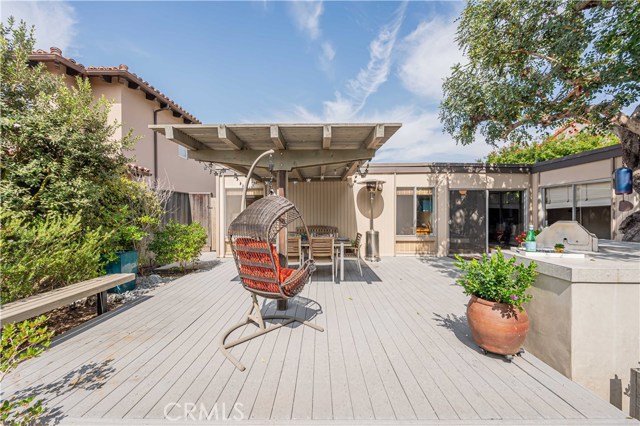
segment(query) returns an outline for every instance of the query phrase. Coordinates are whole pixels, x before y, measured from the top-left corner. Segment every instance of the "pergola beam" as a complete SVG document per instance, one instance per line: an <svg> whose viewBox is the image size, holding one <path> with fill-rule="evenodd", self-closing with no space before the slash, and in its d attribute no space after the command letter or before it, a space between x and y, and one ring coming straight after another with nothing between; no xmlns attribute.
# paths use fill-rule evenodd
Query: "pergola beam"
<svg viewBox="0 0 640 426"><path fill-rule="evenodd" d="M303 174L300 169L295 169L291 172L301 181L303 181L306 179L304 175Z"/></svg>
<svg viewBox="0 0 640 426"><path fill-rule="evenodd" d="M355 161L350 164L342 175L341 178L343 181L347 179L349 175L353 173L356 169L358 166L358 161Z"/></svg>
<svg viewBox="0 0 640 426"><path fill-rule="evenodd" d="M188 149L196 151L199 150L207 150L207 146L202 143L191 136L187 134L181 130L172 126L166 126L164 135L166 139L176 143Z"/></svg>
<svg viewBox="0 0 640 426"><path fill-rule="evenodd" d="M320 173L321 177L324 177L326 173L326 169L327 167L326 165L322 165L320 168Z"/></svg>
<svg viewBox="0 0 640 426"><path fill-rule="evenodd" d="M236 150L241 150L244 146L244 142L240 139L237 136L231 129L224 125L218 125L218 138L227 145L232 148Z"/></svg>
<svg viewBox="0 0 640 426"><path fill-rule="evenodd" d="M330 125L324 125L323 128L323 138L322 143L323 149L329 149L331 144L332 138L332 130Z"/></svg>
<svg viewBox="0 0 640 426"><path fill-rule="evenodd" d="M385 134L384 125L378 123L372 130L363 144L363 148L368 149L375 149L380 142L384 137Z"/></svg>
<svg viewBox="0 0 640 426"><path fill-rule="evenodd" d="M296 151L284 150L279 151L277 155L274 155L273 162L274 170L285 170L290 171L297 168L301 168L334 164L368 160L374 157L375 150L357 149L346 149L342 150L298 150ZM195 160L213 162L221 164L230 164L242 166L250 166L260 154L262 152L250 150L230 151L232 150L212 150L211 149L194 151L189 157ZM267 167L269 159L264 157L257 166L262 167Z"/></svg>
<svg viewBox="0 0 640 426"><path fill-rule="evenodd" d="M286 149L286 142L284 137L278 125L271 125L270 128L270 136L272 141L277 149L282 150Z"/></svg>

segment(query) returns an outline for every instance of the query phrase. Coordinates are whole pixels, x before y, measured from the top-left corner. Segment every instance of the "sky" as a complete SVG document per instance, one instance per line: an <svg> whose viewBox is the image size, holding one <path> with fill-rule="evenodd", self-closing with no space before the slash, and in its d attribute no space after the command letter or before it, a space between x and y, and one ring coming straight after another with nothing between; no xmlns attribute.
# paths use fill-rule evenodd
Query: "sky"
<svg viewBox="0 0 640 426"><path fill-rule="evenodd" d="M401 122L403 126L376 155L375 162L467 162L482 158L490 149L481 139L466 147L458 146L442 129L438 116L438 106L442 96L441 86L452 65L465 60L455 42L456 20L465 4L461 2L413 1L407 2L271 2L144 1L140 2L86 1L11 2L2 0L1 14L3 23L10 14L36 27L36 47L48 50L52 46L61 48L64 56L72 58L86 66L116 66L122 64L167 95L204 123Z"/></svg>

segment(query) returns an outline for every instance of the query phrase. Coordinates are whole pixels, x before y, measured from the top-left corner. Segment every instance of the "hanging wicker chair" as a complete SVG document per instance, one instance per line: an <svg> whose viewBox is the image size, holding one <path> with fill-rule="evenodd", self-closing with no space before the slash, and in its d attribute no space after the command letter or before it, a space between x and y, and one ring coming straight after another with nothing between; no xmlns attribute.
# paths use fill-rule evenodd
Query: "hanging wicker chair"
<svg viewBox="0 0 640 426"><path fill-rule="evenodd" d="M227 349L294 322L299 322L320 331L325 330L303 318L286 315L277 315L263 316L256 296L272 299L286 300L297 295L309 281L315 269L314 260L306 260L296 269L286 268L286 257L279 256L276 248L279 232L291 222L300 219L305 227L301 214L291 202L283 197L271 195L256 201L239 214L229 227L228 236L242 286L251 293L252 305L243 322L235 325L222 334L220 345L221 352L242 372L245 368ZM252 334L228 343L225 341L234 330L254 322L260 329ZM265 319L283 319L283 322L266 327Z"/></svg>

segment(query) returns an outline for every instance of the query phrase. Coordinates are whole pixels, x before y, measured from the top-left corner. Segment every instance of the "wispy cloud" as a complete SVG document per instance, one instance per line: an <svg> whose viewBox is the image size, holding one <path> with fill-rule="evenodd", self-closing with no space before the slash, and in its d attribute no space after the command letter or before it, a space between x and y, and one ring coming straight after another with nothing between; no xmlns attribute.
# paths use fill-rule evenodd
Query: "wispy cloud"
<svg viewBox="0 0 640 426"><path fill-rule="evenodd" d="M75 10L68 2L60 1L41 2L19 1L2 1L2 16L4 22L9 16L13 16L17 22L23 20L30 26L35 25L36 48L48 50L52 46L60 48L66 56L77 56L77 52L71 50L74 46L74 40L76 33L76 15Z"/></svg>
<svg viewBox="0 0 640 426"><path fill-rule="evenodd" d="M450 74L452 65L456 63L463 62L464 58L455 41L455 35L457 26L455 22L446 22L441 19L437 18L432 20L421 22L415 30L402 40L401 49L404 53L399 68L399 77L404 86L412 93L420 97L438 100L442 97L442 85L444 78Z"/></svg>
<svg viewBox="0 0 640 426"><path fill-rule="evenodd" d="M365 105L368 98L377 91L382 84L387 81L391 67L393 50L397 39L399 30L403 22L407 3L403 2L396 11L394 19L389 23L383 26L375 38L369 45L369 60L367 66L361 69L356 77L348 81L346 89L346 95L343 96L341 92L337 92L334 100L324 102L324 115L327 120L334 121L349 120L359 113Z"/></svg>
<svg viewBox="0 0 640 426"><path fill-rule="evenodd" d="M404 19L406 3L399 6L393 19L383 27L369 45L369 62L358 73L356 77L348 81L344 90L336 92L334 99L323 102L323 111L318 113L299 105L292 110L277 114L265 121L296 122L343 122L347 121L368 122L399 122L404 125L377 154L374 161L379 162L457 161L462 162L472 162L485 156L491 149L479 139L475 144L464 147L457 145L449 135L443 133L436 106L431 101L438 101L442 95L442 80L449 74L451 65L463 59L454 41L456 25L443 17L421 22L409 35L400 40L398 35ZM376 111L365 109L368 98L376 93L387 80L393 77L394 64L397 65L397 77L409 92L405 103Z"/></svg>
<svg viewBox="0 0 640 426"><path fill-rule="evenodd" d="M290 13L297 28L302 32L311 40L317 43L320 48L318 55L319 62L322 69L327 73L331 74L333 61L337 52L330 41L323 40L320 19L324 11L324 5L322 1L295 1L290 3Z"/></svg>
<svg viewBox="0 0 640 426"><path fill-rule="evenodd" d="M323 1L295 1L290 4L290 10L296 26L299 30L303 32L312 40L316 40L321 35L320 24L320 18L324 10Z"/></svg>

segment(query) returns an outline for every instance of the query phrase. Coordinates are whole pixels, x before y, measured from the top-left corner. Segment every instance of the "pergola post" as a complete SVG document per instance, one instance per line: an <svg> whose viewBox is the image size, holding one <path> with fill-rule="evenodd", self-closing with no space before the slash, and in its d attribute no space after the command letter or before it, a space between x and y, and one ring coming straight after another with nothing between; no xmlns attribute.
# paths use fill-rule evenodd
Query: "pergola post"
<svg viewBox="0 0 640 426"><path fill-rule="evenodd" d="M276 182L277 186L276 194L286 198L287 194L287 188L288 172L285 170L277 170L277 178ZM286 260L287 257L287 243L288 229L285 227L279 231L279 254L283 255ZM289 307L286 299L277 299L277 310L285 311Z"/></svg>

